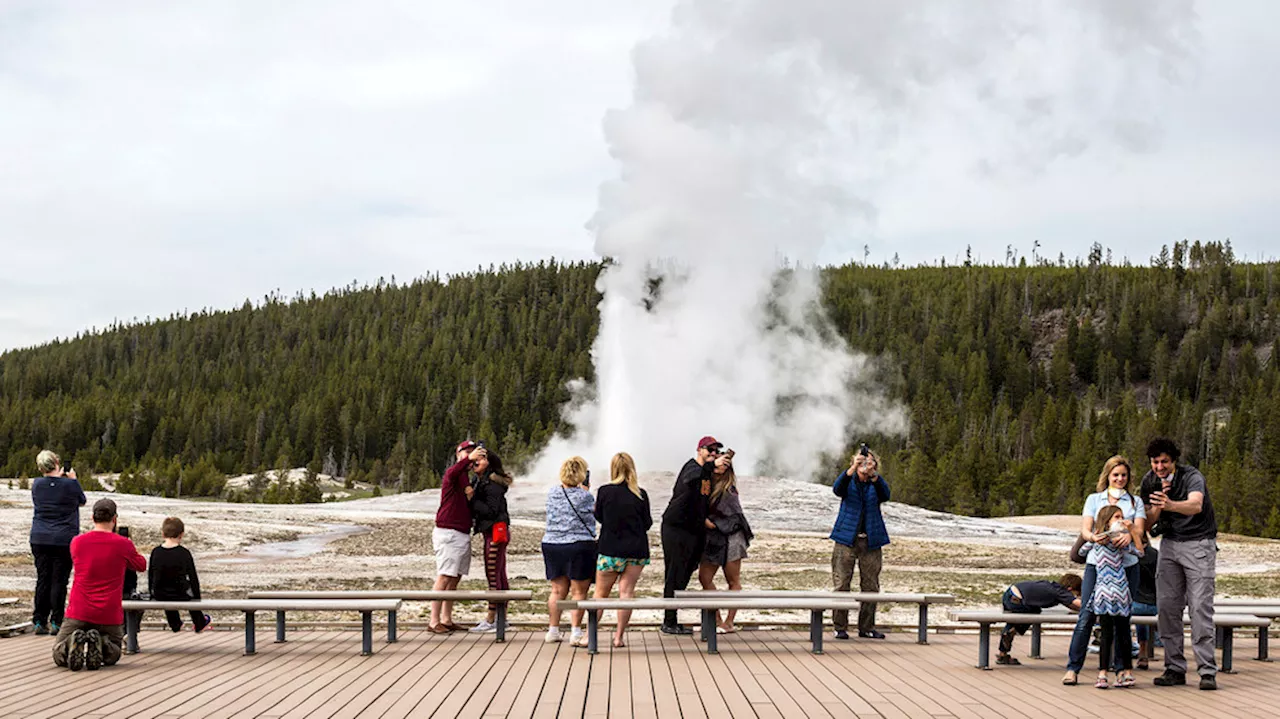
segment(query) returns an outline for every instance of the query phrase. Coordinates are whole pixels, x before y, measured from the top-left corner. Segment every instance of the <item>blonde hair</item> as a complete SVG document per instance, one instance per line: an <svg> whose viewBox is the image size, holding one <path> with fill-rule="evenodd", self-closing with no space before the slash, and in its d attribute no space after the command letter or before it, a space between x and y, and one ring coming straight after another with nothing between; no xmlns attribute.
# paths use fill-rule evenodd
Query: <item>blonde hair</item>
<svg viewBox="0 0 1280 719"><path fill-rule="evenodd" d="M621 452L614 455L610 465L612 484L626 484L629 490L638 497L642 496L639 486L637 472L633 458L627 453Z"/></svg>
<svg viewBox="0 0 1280 719"><path fill-rule="evenodd" d="M729 465L723 474L713 477L713 488L711 494L711 501L714 502L720 500L718 499L736 485L736 476L732 465Z"/></svg>
<svg viewBox="0 0 1280 719"><path fill-rule="evenodd" d="M1122 465L1127 468L1128 478L1125 487L1127 492L1133 481L1133 469L1129 460L1123 456L1117 455L1107 460L1099 477L1097 485L1096 492L1103 492L1107 490L1109 486L1109 478L1113 470L1117 467Z"/></svg>
<svg viewBox="0 0 1280 719"><path fill-rule="evenodd" d="M50 450L45 449L39 453L36 460L39 471L46 473L53 471L57 467L61 465L61 459L57 454Z"/></svg>
<svg viewBox="0 0 1280 719"><path fill-rule="evenodd" d="M579 487L585 481L588 469L587 463L585 459L579 456L575 456L563 461L559 474L560 482L567 487Z"/></svg>

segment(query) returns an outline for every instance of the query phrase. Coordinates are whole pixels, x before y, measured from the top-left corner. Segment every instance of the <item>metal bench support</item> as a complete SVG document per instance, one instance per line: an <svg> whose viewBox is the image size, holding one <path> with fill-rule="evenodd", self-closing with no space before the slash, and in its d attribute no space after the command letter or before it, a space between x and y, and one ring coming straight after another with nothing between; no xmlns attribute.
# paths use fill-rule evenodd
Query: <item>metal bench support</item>
<svg viewBox="0 0 1280 719"><path fill-rule="evenodd" d="M507 602L500 602L496 604L495 618L496 628L496 641L500 643L505 642L507 623Z"/></svg>
<svg viewBox="0 0 1280 719"><path fill-rule="evenodd" d="M130 655L138 653L139 649L138 642L138 635L142 614L141 612L131 611L125 613L127 634L125 653Z"/></svg>
<svg viewBox="0 0 1280 719"><path fill-rule="evenodd" d="M245 655L253 655L256 653L255 634L255 625L256 611L250 610L245 612L245 619L244 623L245 629Z"/></svg>
<svg viewBox="0 0 1280 719"><path fill-rule="evenodd" d="M718 654L717 636L715 629L715 610L707 609L701 609L701 628L702 640L707 643L707 648L708 654Z"/></svg>
<svg viewBox="0 0 1280 719"><path fill-rule="evenodd" d="M398 641L397 630L397 610L390 610L388 613L388 631L387 642L390 643L395 643Z"/></svg>
<svg viewBox="0 0 1280 719"><path fill-rule="evenodd" d="M286 611L276 611L276 643L282 643L286 642Z"/></svg>
<svg viewBox="0 0 1280 719"><path fill-rule="evenodd" d="M1258 661L1270 662L1268 649L1269 637L1269 627L1258 627L1258 653L1255 659Z"/></svg>
<svg viewBox="0 0 1280 719"><path fill-rule="evenodd" d="M811 650L813 654L818 655L823 654L823 620L824 612L821 610L811 610Z"/></svg>
<svg viewBox="0 0 1280 719"><path fill-rule="evenodd" d="M594 655L598 653L598 635L599 613L597 609L587 609L588 621L588 653Z"/></svg>
<svg viewBox="0 0 1280 719"><path fill-rule="evenodd" d="M1029 657L1033 659L1043 659L1041 652L1042 636L1042 625L1038 624L1033 624L1031 628L1031 648Z"/></svg>
<svg viewBox="0 0 1280 719"><path fill-rule="evenodd" d="M372 654L372 611L361 611L362 635L362 656L368 656Z"/></svg>
<svg viewBox="0 0 1280 719"><path fill-rule="evenodd" d="M1219 627L1219 635L1221 639L1222 659L1222 664L1219 671L1228 674L1232 674L1236 673L1232 669L1234 628L1230 627Z"/></svg>
<svg viewBox="0 0 1280 719"><path fill-rule="evenodd" d="M991 622L979 622L979 649L978 647L979 658L977 668L983 670L990 670L989 661L990 639L990 634Z"/></svg>
<svg viewBox="0 0 1280 719"><path fill-rule="evenodd" d="M929 607L927 603L922 602L919 606L918 644L924 645L928 645L928 617Z"/></svg>

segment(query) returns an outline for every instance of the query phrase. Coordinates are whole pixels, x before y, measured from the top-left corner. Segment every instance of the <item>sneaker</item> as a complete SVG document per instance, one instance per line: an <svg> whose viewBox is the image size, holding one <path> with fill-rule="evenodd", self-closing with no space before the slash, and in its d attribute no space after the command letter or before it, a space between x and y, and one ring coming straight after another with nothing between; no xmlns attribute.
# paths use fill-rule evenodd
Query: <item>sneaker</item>
<svg viewBox="0 0 1280 719"><path fill-rule="evenodd" d="M553 627L548 629L544 638L544 643L556 643L562 641L562 635L560 629L557 627Z"/></svg>
<svg viewBox="0 0 1280 719"><path fill-rule="evenodd" d="M886 638L884 634L880 632L875 630L869 631L859 631L858 635L860 638L879 639L884 639Z"/></svg>
<svg viewBox="0 0 1280 719"><path fill-rule="evenodd" d="M204 620L203 625L199 626L193 626L193 632L199 633L203 631L208 629L212 624L212 620L210 615L206 613L203 613Z"/></svg>
<svg viewBox="0 0 1280 719"><path fill-rule="evenodd" d="M101 668L103 661L103 650L102 643L103 639L100 633L96 629L92 629L85 632L86 637L85 656L85 668L91 671L95 671Z"/></svg>
<svg viewBox="0 0 1280 719"><path fill-rule="evenodd" d="M60 631L60 622L49 622L49 634L56 636Z"/></svg>
<svg viewBox="0 0 1280 719"><path fill-rule="evenodd" d="M1217 690L1216 675L1204 675L1200 677L1199 688L1201 690Z"/></svg>
<svg viewBox="0 0 1280 719"><path fill-rule="evenodd" d="M468 631L472 633L496 633L496 626L492 623L483 620Z"/></svg>
<svg viewBox="0 0 1280 719"><path fill-rule="evenodd" d="M584 631L580 628L572 630L570 645L576 647L587 646L587 638Z"/></svg>
<svg viewBox="0 0 1280 719"><path fill-rule="evenodd" d="M67 666L72 672L77 672L84 668L85 660L85 648L87 639L86 634L83 630L77 630L71 635L67 657Z"/></svg>
<svg viewBox="0 0 1280 719"><path fill-rule="evenodd" d="M1164 673L1160 676L1155 678L1152 682L1157 686L1178 686L1186 684L1186 680L1185 673L1180 672L1170 669L1166 669Z"/></svg>
<svg viewBox="0 0 1280 719"><path fill-rule="evenodd" d="M50 635L50 628L42 621L37 621L33 623L34 625L34 634L39 636Z"/></svg>
<svg viewBox="0 0 1280 719"><path fill-rule="evenodd" d="M661 627L661 632L665 634L674 635L692 635L693 630L683 625L678 624L673 626L663 624Z"/></svg>
<svg viewBox="0 0 1280 719"><path fill-rule="evenodd" d="M848 632L845 630L838 630L834 632L834 639L841 640L847 640L850 638Z"/></svg>

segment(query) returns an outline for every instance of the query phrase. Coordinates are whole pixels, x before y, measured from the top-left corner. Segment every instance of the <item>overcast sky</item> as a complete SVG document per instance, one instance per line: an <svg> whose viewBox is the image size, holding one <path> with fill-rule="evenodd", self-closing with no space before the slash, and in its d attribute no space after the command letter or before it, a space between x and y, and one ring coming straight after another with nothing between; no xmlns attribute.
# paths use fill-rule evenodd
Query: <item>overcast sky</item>
<svg viewBox="0 0 1280 719"><path fill-rule="evenodd" d="M630 101L630 48L665 27L670 0L580 0L435 2L81 0L0 0L0 350L37 344L112 322L209 307L230 308L278 289L286 295L393 276L400 279L522 259L591 259L593 238L583 226L595 210L598 184L617 173L600 130L604 111ZM1037 240L1044 255L1081 256L1095 240L1140 263L1169 241L1230 238L1240 256L1280 256L1280 42L1280 4L1271 0L1215 0L1198 3L1202 48L1196 71L1165 107L1160 141L1147 154L1116 156L1089 154L1054 164L1039 176L991 180L932 156L898 168L872 192L880 220L866 234L827 244L826 262L861 259L864 243L878 262L898 254L908 264L962 256L967 244L984 260L1002 259L1009 244L1027 256Z"/></svg>

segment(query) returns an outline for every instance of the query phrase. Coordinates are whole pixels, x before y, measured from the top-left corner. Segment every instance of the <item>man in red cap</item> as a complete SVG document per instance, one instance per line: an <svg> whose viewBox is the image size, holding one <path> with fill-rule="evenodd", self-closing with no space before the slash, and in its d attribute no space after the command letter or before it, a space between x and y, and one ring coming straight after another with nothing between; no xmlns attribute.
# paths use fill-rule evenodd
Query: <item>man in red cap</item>
<svg viewBox="0 0 1280 719"><path fill-rule="evenodd" d="M440 498L432 540L437 566L437 578L433 589L440 591L456 589L462 577L468 573L470 564L472 516L469 505L472 491L469 474L473 466L482 469L487 462L487 453L482 445L470 439L457 444L455 452L455 464L446 471L442 479ZM436 633L448 633L460 629L452 620L452 601L432 601L429 631Z"/></svg>
<svg viewBox="0 0 1280 719"><path fill-rule="evenodd" d="M665 570L664 597L674 597L674 591L686 589L693 574L698 569L704 549L712 479L715 467L729 465L730 459L722 454L723 445L712 436L704 436L698 443L696 455L685 464L678 474L669 504L663 515L661 533ZM665 633L687 635L693 633L690 629L678 623L676 610L666 610L661 630Z"/></svg>

